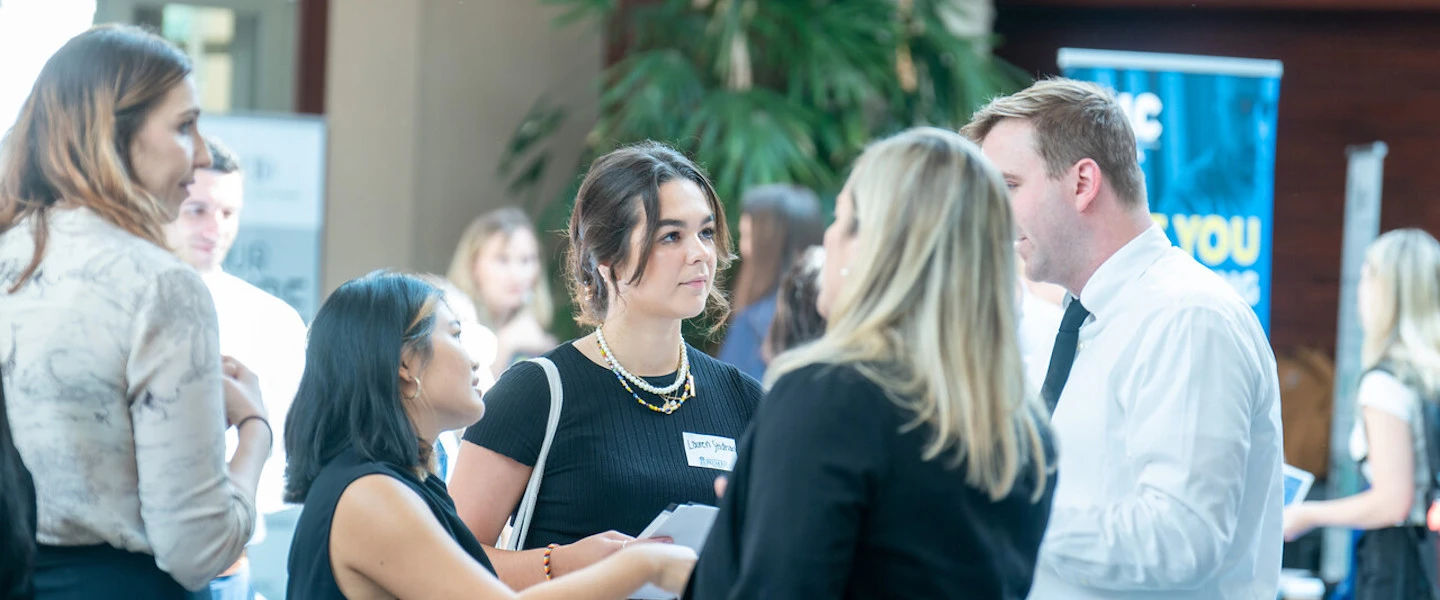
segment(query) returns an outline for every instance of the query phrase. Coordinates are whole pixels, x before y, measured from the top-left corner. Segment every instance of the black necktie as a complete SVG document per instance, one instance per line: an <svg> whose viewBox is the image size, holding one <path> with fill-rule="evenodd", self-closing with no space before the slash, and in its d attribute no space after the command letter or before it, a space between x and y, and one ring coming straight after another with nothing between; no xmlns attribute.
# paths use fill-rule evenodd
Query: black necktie
<svg viewBox="0 0 1440 600"><path fill-rule="evenodd" d="M1041 392L1052 414L1070 373L1076 354L1080 328L1090 313L1077 298L1071 301L1064 314L1054 344L1048 369Z"/></svg>

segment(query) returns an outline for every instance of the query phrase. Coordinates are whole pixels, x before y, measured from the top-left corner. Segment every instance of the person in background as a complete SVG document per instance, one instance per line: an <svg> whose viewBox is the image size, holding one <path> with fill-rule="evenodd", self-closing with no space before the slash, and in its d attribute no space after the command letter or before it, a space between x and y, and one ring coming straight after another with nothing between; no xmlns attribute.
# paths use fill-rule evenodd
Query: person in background
<svg viewBox="0 0 1440 600"><path fill-rule="evenodd" d="M697 600L755 598L915 599L964 598L1022 600L1029 589L1054 490L1053 452L1043 405L1026 392L1017 336L1012 219L1001 177L972 144L953 131L919 127L869 146L858 160L836 203L835 220L824 235L825 258L817 307L829 322L822 338L778 357L766 377L773 385L740 445L740 458L695 571L689 597Z"/></svg>
<svg viewBox="0 0 1440 600"><path fill-rule="evenodd" d="M708 179L688 158L665 145L651 142L620 148L594 160L579 189L570 221L568 261L580 323L596 330L547 353L563 391L563 406L541 477L534 511L518 552L494 547L519 504L539 460L550 414L551 381L540 365L524 361L507 370L486 396L487 416L466 430L452 486L458 513L486 548L502 580L520 590L553 577L562 578L635 542L634 537L671 504L715 504L714 478L734 464L734 441L746 428L763 392L756 380L685 343L681 324L706 312L721 319L727 306L715 280L731 259L723 208Z"/></svg>
<svg viewBox="0 0 1440 600"><path fill-rule="evenodd" d="M345 598L517 598L593 600L626 598L647 582L675 592L685 585L695 554L687 548L661 544L637 545L566 578L516 594L497 578L484 550L457 515L444 483L436 473L434 446L439 433L474 422L486 413L479 387L481 366L466 352L462 323L444 301L443 292L416 277L379 271L343 284L327 298L314 319L305 372L284 434L287 450L286 499L304 504L289 558L289 599L338 600Z"/></svg>
<svg viewBox="0 0 1440 600"><path fill-rule="evenodd" d="M231 357L222 358L214 302L199 275L167 250L162 225L176 219L196 171L212 164L197 125L200 110L190 63L183 51L157 36L129 26L99 26L72 38L46 62L0 154L0 368L15 444L34 477L38 511L35 587L37 599L125 597L172 600L202 588L239 558L254 529L256 487L273 442L255 375ZM235 427L239 443L227 465L225 431Z"/></svg>
<svg viewBox="0 0 1440 600"><path fill-rule="evenodd" d="M259 378L262 396L268 400L274 428L283 432L284 419L297 388L304 365L306 327L298 312L284 301L223 270L223 264L237 237L244 200L244 176L238 157L218 140L212 138L205 140L212 164L196 171L185 201L181 204L178 218L164 227L167 241L178 257L198 271L212 297L219 325L220 351L246 364ZM256 509L260 515L250 548L273 534L281 544L266 545L283 553L293 526L293 518L276 517L274 530L267 533L266 518L287 508L282 499L285 456L282 443L277 436L256 493ZM194 600L249 600L253 595L250 556L244 556L213 581L206 591L192 594ZM284 589L284 572L265 572L263 578L279 580L277 589ZM233 453L239 439L227 434L227 451Z"/></svg>
<svg viewBox="0 0 1440 600"><path fill-rule="evenodd" d="M826 322L818 311L817 302L825 255L823 246L811 246L805 250L783 278L776 296L774 318L766 335L762 349L762 355L767 365L784 352L817 339L824 333Z"/></svg>
<svg viewBox="0 0 1440 600"><path fill-rule="evenodd" d="M480 323L495 333L498 345L494 362L488 365L493 376L497 377L516 361L543 354L556 346L557 342L548 331L554 313L548 281L541 262L540 247L532 223L518 207L505 207L482 214L464 231L446 276L452 283L473 300Z"/></svg>
<svg viewBox="0 0 1440 600"><path fill-rule="evenodd" d="M771 184L750 189L742 200L742 213L739 219L739 249L741 268L734 291L734 314L718 355L719 359L758 379L763 377L767 362L764 356L764 341L776 311L776 295L783 277L806 248L820 243L823 225L819 201L813 191L789 184Z"/></svg>
<svg viewBox="0 0 1440 600"><path fill-rule="evenodd" d="M1015 243L1029 279L1062 285L1069 294L1041 393L1053 413L1061 473L1031 596L1033 600L1131 599L1136 600L1267 600L1277 595L1281 560L1282 454L1278 375L1269 342L1253 309L1218 275L1173 245L1151 219L1134 133L1115 95L1094 83L1052 78L983 106L963 130L1002 172L1015 214Z"/></svg>
<svg viewBox="0 0 1440 600"><path fill-rule="evenodd" d="M1399 598L1430 599L1437 590L1429 575L1435 571L1434 538L1427 534L1428 498L1433 497L1437 465L1430 465L1427 428L1440 427L1440 423L1426 422L1426 404L1440 401L1440 243L1420 229L1399 229L1380 236L1368 249L1358 288L1358 311L1364 335L1361 359L1365 369L1356 397L1360 409L1350 439L1350 456L1359 463L1370 488L1346 498L1294 504L1285 511L1285 538L1292 541L1315 527L1343 527L1363 530L1356 548L1355 600L1372 600ZM1418 551L1424 543L1430 546L1428 553Z"/></svg>

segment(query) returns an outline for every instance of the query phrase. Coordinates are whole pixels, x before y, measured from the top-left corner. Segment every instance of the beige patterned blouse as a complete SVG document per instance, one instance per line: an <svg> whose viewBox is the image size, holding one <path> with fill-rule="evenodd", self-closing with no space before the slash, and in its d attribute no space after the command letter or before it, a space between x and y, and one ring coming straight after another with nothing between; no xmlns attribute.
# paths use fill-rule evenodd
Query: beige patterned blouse
<svg viewBox="0 0 1440 600"><path fill-rule="evenodd" d="M38 272L14 294L6 293L33 257L32 223L28 220L0 235L0 369L16 444L35 481L38 501L38 542L49 545L107 544L130 551L154 554L158 566L190 590L200 588L237 559L252 531L256 515L252 501L231 484L225 462L225 425L216 318L210 295L197 273L166 251L120 229L86 208L50 211L47 247Z"/></svg>

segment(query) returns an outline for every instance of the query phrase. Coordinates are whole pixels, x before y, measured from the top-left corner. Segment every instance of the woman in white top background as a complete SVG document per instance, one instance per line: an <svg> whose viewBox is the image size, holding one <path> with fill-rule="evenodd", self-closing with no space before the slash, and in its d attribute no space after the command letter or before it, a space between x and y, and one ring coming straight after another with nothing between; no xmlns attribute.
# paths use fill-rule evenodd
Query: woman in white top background
<svg viewBox="0 0 1440 600"><path fill-rule="evenodd" d="M1434 561L1433 538L1426 541L1427 498L1433 484L1436 465L1428 465L1425 428L1440 427L1440 423L1426 423L1422 411L1425 403L1440 400L1440 245L1430 234L1417 229L1399 229L1380 236L1367 252L1358 289L1358 310L1364 335L1361 359L1366 370L1356 395L1360 410L1350 442L1351 457L1360 462L1370 489L1336 500L1305 502L1285 510L1285 538L1292 541L1315 527L1344 527L1364 530L1356 547L1356 600L1433 597L1434 583L1429 580L1420 553L1421 543L1433 546L1424 561Z"/></svg>
<svg viewBox="0 0 1440 600"><path fill-rule="evenodd" d="M559 343L549 332L553 316L553 303L547 277L541 262L541 249L532 222L519 207L508 206L487 212L474 219L462 236L447 274L449 281L473 301L479 323L495 333L497 347L489 364L492 376L497 377L516 361L545 353Z"/></svg>
<svg viewBox="0 0 1440 600"><path fill-rule="evenodd" d="M0 368L16 446L35 480L38 514L35 584L37 599L109 597L184 598L184 588L199 589L238 558L254 527L254 491L272 439L253 373L219 354L216 314L208 291L196 272L166 249L161 224L176 218L195 170L211 164L198 129L198 100L187 55L166 41L132 27L103 25L73 38L46 63L0 153ZM239 445L227 466L223 433L231 425L239 428Z"/></svg>

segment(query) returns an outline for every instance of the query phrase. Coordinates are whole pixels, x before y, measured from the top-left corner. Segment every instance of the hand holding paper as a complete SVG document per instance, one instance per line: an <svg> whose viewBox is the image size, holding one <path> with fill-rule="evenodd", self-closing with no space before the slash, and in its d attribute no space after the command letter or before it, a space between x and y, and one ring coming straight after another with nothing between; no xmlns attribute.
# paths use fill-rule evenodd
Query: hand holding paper
<svg viewBox="0 0 1440 600"><path fill-rule="evenodd" d="M712 506L692 504L673 505L660 513L636 538L641 539L656 537L670 537L674 544L690 548L697 553L701 550L718 513L718 508ZM679 597L652 585L647 585L631 597L633 598L651 600L669 600Z"/></svg>

